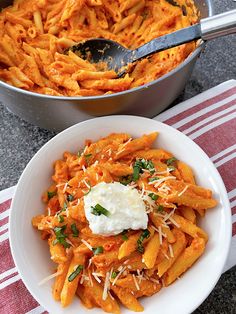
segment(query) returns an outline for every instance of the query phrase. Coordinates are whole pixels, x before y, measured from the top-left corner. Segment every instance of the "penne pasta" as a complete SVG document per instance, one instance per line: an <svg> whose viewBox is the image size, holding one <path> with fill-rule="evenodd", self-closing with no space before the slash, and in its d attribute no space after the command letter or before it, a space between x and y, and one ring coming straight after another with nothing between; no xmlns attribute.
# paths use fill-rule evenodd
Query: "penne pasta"
<svg viewBox="0 0 236 314"><path fill-rule="evenodd" d="M118 301L130 310L140 312L144 310L139 298L152 295L159 292L163 285L168 286L192 266L204 252L209 235L197 225L196 212L202 213L202 204L211 201L216 203L212 196L212 191L196 185L190 178L195 178L191 168L175 158L173 154L158 148L151 148L158 135L157 131L133 139L130 134L120 132L110 134L93 142L89 139L85 141L84 147L77 147L74 152L64 152L61 160L54 161L52 178L53 182L41 197L45 207L44 213L32 218L32 226L40 231L42 239L48 242L51 259L56 265L57 271L48 278L56 278L52 290L53 298L61 303L62 307L68 307L77 295L85 307L89 309L97 307L108 313L121 313ZM71 74L71 56L56 54L56 60L51 64L55 69ZM29 64L32 57L47 58L41 49L24 44L24 50L27 54ZM79 68L76 73L82 76L97 76L99 72ZM10 67L16 79L24 81L17 67ZM181 204L186 196L194 202L194 207ZM74 67L79 67L80 57L72 55ZM42 70L38 69L40 76ZM0 76L5 74L0 71Z"/></svg>
<svg viewBox="0 0 236 314"><path fill-rule="evenodd" d="M35 2L34 0L20 1L14 0L11 7L7 7L0 12L0 59L4 72L0 74L0 79L14 86L38 93L54 96L93 96L106 95L119 92L143 85L162 76L172 70L188 57L196 47L196 42L190 43L159 53L128 66L126 76L118 78L116 73L109 70L105 62L92 63L89 52L86 60L70 51L70 47L76 44L92 38L104 38L116 41L128 49L135 49L157 37L194 24L198 22L198 13L192 1L183 0L180 5L163 0L158 1L140 0L60 0L56 1L50 0L42 0ZM39 75L37 80L32 79L33 73L30 73L27 67L22 67L20 63L27 64L27 56L34 58L38 68L43 76L39 82ZM65 52L68 53L67 63L70 71L54 71L55 63L59 57L63 59ZM11 70L14 66L18 67L33 84L23 82L13 75ZM185 181L194 184L193 179L185 166L181 165L179 170ZM31 48L36 50L41 49L40 53L32 53ZM185 7L184 13L180 6ZM6 40L7 35L10 39Z"/></svg>

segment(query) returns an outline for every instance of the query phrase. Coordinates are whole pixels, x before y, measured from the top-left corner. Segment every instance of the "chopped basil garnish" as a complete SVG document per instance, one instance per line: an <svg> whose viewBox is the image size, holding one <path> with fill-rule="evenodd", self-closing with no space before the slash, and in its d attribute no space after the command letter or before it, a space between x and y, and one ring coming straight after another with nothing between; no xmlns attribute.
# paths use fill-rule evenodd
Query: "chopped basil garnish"
<svg viewBox="0 0 236 314"><path fill-rule="evenodd" d="M91 190L91 186L90 182L87 182L88 186L89 184L89 188L88 192L85 193L84 196L89 194Z"/></svg>
<svg viewBox="0 0 236 314"><path fill-rule="evenodd" d="M91 206L91 212L92 214L97 216L104 215L108 217L110 214L110 212L102 206L99 204L94 205L96 206Z"/></svg>
<svg viewBox="0 0 236 314"><path fill-rule="evenodd" d="M70 274L68 278L69 283L70 282L74 280L80 273L83 269L83 265L78 265L78 266L75 271Z"/></svg>
<svg viewBox="0 0 236 314"><path fill-rule="evenodd" d="M74 196L70 194L68 195L67 196L67 201L71 202L72 201L74 200Z"/></svg>
<svg viewBox="0 0 236 314"><path fill-rule="evenodd" d="M77 154L78 157L81 157L82 153L80 150L79 150Z"/></svg>
<svg viewBox="0 0 236 314"><path fill-rule="evenodd" d="M172 0L167 0L165 1L174 6L180 7L179 6L179 5L176 1Z"/></svg>
<svg viewBox="0 0 236 314"><path fill-rule="evenodd" d="M155 181L159 179L158 177L152 177L151 179L150 177L148 181L151 182Z"/></svg>
<svg viewBox="0 0 236 314"><path fill-rule="evenodd" d="M114 279L116 278L117 274L117 272L113 271L111 275L111 278Z"/></svg>
<svg viewBox="0 0 236 314"><path fill-rule="evenodd" d="M49 200L54 196L58 193L55 191L51 191L53 192L48 191L47 194Z"/></svg>
<svg viewBox="0 0 236 314"><path fill-rule="evenodd" d="M60 215L58 217L58 221L61 223L65 222L64 221L64 216Z"/></svg>
<svg viewBox="0 0 236 314"><path fill-rule="evenodd" d="M62 211L66 211L67 207L68 207L66 202L64 202L63 206Z"/></svg>
<svg viewBox="0 0 236 314"><path fill-rule="evenodd" d="M58 243L62 244L65 248L69 248L70 246L70 245L66 240L67 236L68 235L64 234L65 228L66 230L66 225L65 225L61 227L55 227L54 230L56 237L57 238L53 241L53 245L57 244Z"/></svg>
<svg viewBox="0 0 236 314"><path fill-rule="evenodd" d="M78 229L77 228L75 223L73 223L72 225L71 223L71 228L73 235L73 237L78 237L79 233Z"/></svg>
<svg viewBox="0 0 236 314"><path fill-rule="evenodd" d="M150 170L149 171L152 175L155 171L155 168L153 162L151 160L143 162L144 166L145 166L144 169Z"/></svg>
<svg viewBox="0 0 236 314"><path fill-rule="evenodd" d="M133 166L133 181L137 181L138 180L141 173L143 173L142 169L147 169L152 175L155 171L155 168L153 162L150 160L140 159L136 160L136 161Z"/></svg>
<svg viewBox="0 0 236 314"><path fill-rule="evenodd" d="M86 160L87 165L88 164L90 159L92 156L92 154L85 154L84 156Z"/></svg>
<svg viewBox="0 0 236 314"><path fill-rule="evenodd" d="M150 237L150 231L147 229L145 229L142 233L137 241L137 249L140 253L144 253L144 249L143 244L144 239L146 239Z"/></svg>
<svg viewBox="0 0 236 314"><path fill-rule="evenodd" d="M172 164L176 161L178 160L174 157L167 159L166 162L167 166L172 166Z"/></svg>
<svg viewBox="0 0 236 314"><path fill-rule="evenodd" d="M134 163L133 170L133 181L137 181L139 178L140 174L142 171L142 162L139 160L138 160Z"/></svg>
<svg viewBox="0 0 236 314"><path fill-rule="evenodd" d="M121 177L120 182L122 184L126 186L127 185L132 182L132 176L123 176L125 177Z"/></svg>
<svg viewBox="0 0 236 314"><path fill-rule="evenodd" d="M92 250L95 256L96 255L103 253L104 250L102 246L98 246L97 248L92 248Z"/></svg>
<svg viewBox="0 0 236 314"><path fill-rule="evenodd" d="M156 200L157 200L159 196L157 194L153 193L149 193L148 196L152 198L151 199L155 201Z"/></svg>
<svg viewBox="0 0 236 314"><path fill-rule="evenodd" d="M158 205L158 207L156 209L157 212L161 212L165 209L164 208L162 205Z"/></svg>
<svg viewBox="0 0 236 314"><path fill-rule="evenodd" d="M128 240L127 231L128 230L124 230L122 233L122 239L123 241L127 241Z"/></svg>

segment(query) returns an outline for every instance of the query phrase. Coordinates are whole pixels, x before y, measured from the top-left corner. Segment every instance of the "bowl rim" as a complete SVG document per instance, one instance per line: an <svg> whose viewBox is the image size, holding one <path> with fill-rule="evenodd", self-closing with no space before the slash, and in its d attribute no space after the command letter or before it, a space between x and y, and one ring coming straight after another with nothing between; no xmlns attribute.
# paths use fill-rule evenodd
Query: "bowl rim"
<svg viewBox="0 0 236 314"><path fill-rule="evenodd" d="M148 118L138 116L124 115L117 115L115 116L109 116L99 117L81 122L74 125L66 129L58 134L43 145L40 149L31 159L28 163L19 179L14 195L11 207L9 218L9 238L11 251L13 259L21 278L31 295L40 303L41 301L40 297L33 292L32 291L30 286L32 285L29 280L24 277L23 273L23 269L19 267L19 261L14 249L14 239L16 236L13 232L13 219L14 213L18 206L16 197L18 188L23 180L28 168L34 161L37 158L38 154L42 154L44 150L48 148L53 141L57 142L61 135L66 133L69 134L71 130L82 126L85 124L93 124L94 120L98 120L105 121L111 119L120 119L120 123L124 119L136 119L141 123L148 120L154 121L160 125L164 125L165 127L173 132L173 130L179 134L182 138L185 137L188 141L192 145L196 148L205 160L208 161L208 165L215 174L217 178L217 183L220 188L221 193L220 194L224 202L225 213L224 218L225 229L227 232L224 236L224 240L225 240L223 248L221 252L220 262L218 265L218 271L215 276L211 281L211 285L207 288L207 293L196 301L192 308L191 307L191 312L198 308L202 303L209 295L212 291L217 283L221 275L228 256L232 235L232 231L231 210L229 201L224 183L218 171L215 167L213 163L204 151L192 140L187 136L178 130L162 122Z"/></svg>
<svg viewBox="0 0 236 314"><path fill-rule="evenodd" d="M30 96L38 98L57 100L63 100L61 101L68 100L77 101L79 100L84 101L89 100L93 101L94 100L100 100L109 99L118 96L122 96L134 92L138 92L144 89L146 89L170 77L183 68L189 63L195 59L201 52L205 46L205 43L202 39L199 44L193 52L189 54L187 58L176 67L169 72L157 79L140 86L134 88L119 92L111 94L106 95L90 96L55 96L43 94L25 90L14 86L4 82L0 80L0 87L3 87L14 92L18 92L26 96ZM213 1L211 0L206 0L206 5L208 9L208 18L214 14Z"/></svg>

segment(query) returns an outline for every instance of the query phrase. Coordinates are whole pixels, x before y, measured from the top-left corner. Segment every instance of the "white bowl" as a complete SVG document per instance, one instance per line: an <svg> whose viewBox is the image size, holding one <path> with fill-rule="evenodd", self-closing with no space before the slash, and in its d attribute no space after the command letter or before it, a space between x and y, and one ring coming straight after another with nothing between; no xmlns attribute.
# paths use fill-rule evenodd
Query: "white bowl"
<svg viewBox="0 0 236 314"><path fill-rule="evenodd" d="M97 140L101 137L113 132L129 132L134 138L157 130L160 134L154 146L161 147L172 152L177 158L189 164L194 170L198 184L213 190L215 198L219 201L219 205L214 209L208 210L206 216L199 223L209 235L209 240L204 254L183 277L167 288L163 288L158 294L141 300L146 313L154 314L157 310L159 314L181 314L190 313L200 305L213 289L221 274L228 253L231 237L231 213L226 191L220 175L206 154L193 142L187 137L178 131L162 123L150 119L132 116L109 116L86 121L73 126L59 134L52 139L39 150L26 167L19 181L14 198L10 215L10 241L12 254L16 265L25 285L37 301L47 310L51 313L61 314L84 313L103 313L98 309L87 311L76 298L68 308L62 309L59 302L54 301L51 294L52 280L41 286L37 286L41 280L51 274L55 266L51 261L47 242L40 239L39 233L31 225L32 216L42 213L43 207L41 200L41 195L50 184L52 172L52 165L54 161L61 158L64 151L76 152L83 147L85 139ZM122 313L131 313L126 309L122 309Z"/></svg>

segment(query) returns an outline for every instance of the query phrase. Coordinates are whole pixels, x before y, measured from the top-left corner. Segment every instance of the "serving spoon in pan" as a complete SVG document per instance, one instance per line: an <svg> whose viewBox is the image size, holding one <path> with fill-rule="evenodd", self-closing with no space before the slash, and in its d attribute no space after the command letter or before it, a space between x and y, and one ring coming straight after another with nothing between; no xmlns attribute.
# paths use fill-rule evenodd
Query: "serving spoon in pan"
<svg viewBox="0 0 236 314"><path fill-rule="evenodd" d="M114 41L101 38L88 40L84 42L72 46L64 53L67 53L69 49L74 52L84 59L88 60L93 63L105 63L107 69L115 71L118 75L119 78L126 73L128 65L142 59L150 56L155 53L198 39L207 40L234 33L236 33L236 10L232 10L227 12L200 20L200 23L194 25L160 37L154 39L134 50L127 49L121 45Z"/></svg>

